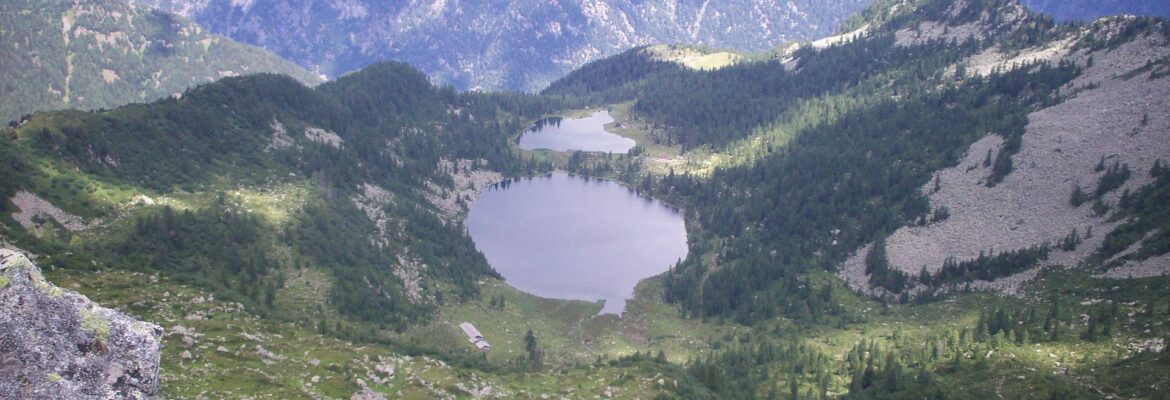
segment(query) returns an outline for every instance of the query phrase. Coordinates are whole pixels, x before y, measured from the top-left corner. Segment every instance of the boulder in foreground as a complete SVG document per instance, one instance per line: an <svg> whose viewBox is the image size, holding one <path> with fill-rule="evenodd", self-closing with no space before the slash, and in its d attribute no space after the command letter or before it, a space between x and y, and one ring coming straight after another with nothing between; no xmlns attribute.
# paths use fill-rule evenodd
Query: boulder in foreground
<svg viewBox="0 0 1170 400"><path fill-rule="evenodd" d="M46 281L39 268L20 253L0 248L0 398L151 398L158 394L158 371L162 329L157 325L136 320L120 312L99 306L83 295L57 287Z"/></svg>

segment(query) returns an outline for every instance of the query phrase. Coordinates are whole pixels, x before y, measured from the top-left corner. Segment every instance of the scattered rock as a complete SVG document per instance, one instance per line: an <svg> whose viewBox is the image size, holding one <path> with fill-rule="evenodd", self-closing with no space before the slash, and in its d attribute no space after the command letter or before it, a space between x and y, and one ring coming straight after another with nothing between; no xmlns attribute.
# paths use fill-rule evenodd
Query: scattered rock
<svg viewBox="0 0 1170 400"><path fill-rule="evenodd" d="M38 268L22 254L6 249L0 250L0 325L0 398L134 398L153 397L158 394L158 369L162 328L156 325L135 320L117 311L101 307L80 294L59 288L46 281Z"/></svg>
<svg viewBox="0 0 1170 400"><path fill-rule="evenodd" d="M989 154L996 154L1003 146L1004 138L992 132L970 146L959 165L936 172L937 191L934 178L921 188L935 210L944 206L950 211L948 219L923 226L902 227L886 239L889 265L910 274L917 274L923 267L932 272L939 270L948 257L962 262L992 251L999 253L1047 243L1058 243L1075 229L1083 235L1090 227L1094 235L1072 251L1053 250L1043 265L1078 266L1094 252L1121 221L1110 221L1112 215L1094 216L1088 203L1075 208L1068 202L1076 184L1092 192L1101 174L1093 168L1103 157L1107 163L1127 164L1132 171L1148 171L1155 161L1170 155L1170 114L1165 113L1165 99L1170 97L1170 79L1145 73L1128 80L1122 76L1170 53L1170 40L1160 34L1140 37L1115 48L1091 52L1071 46L1076 33L1045 48L1024 50L1016 59L1002 60L992 53L975 57L988 58L989 67L973 61L971 66L986 69L1032 60L1069 61L1087 66L1080 75L1062 91L1063 102L1030 113L1020 151L1013 156L1015 168L1001 183L989 188L985 181L991 170L981 161ZM1133 262L1104 274L1111 278L1141 277L1170 274L1169 255ZM838 274L857 290L880 295L881 290L870 286L864 272L864 259L870 245L865 246L843 264ZM991 290L1010 295L1022 294L1023 284L1037 275L1035 269L991 282L972 282L972 289ZM1135 191L1153 180L1147 173L1135 173L1123 186L1103 196L1104 203L1117 204L1123 190ZM1096 61L1087 67L1089 56Z"/></svg>
<svg viewBox="0 0 1170 400"><path fill-rule="evenodd" d="M256 353L266 359L276 361L283 361L287 360L287 357L282 355L276 354L268 350L260 345L258 344L254 346Z"/></svg>
<svg viewBox="0 0 1170 400"><path fill-rule="evenodd" d="M391 230L390 224L394 222L386 212L386 208L394 203L394 194L379 186L367 183L361 185L361 193L352 198L352 202L361 210L365 213L370 220L374 222L378 230L380 242L385 242L385 238L389 238L395 232Z"/></svg>
<svg viewBox="0 0 1170 400"><path fill-rule="evenodd" d="M129 200L129 204L134 205L139 205L152 206L156 204L156 200L148 196L142 195L136 195Z"/></svg>
<svg viewBox="0 0 1170 400"><path fill-rule="evenodd" d="M72 231L82 231L101 222L96 221L88 225L82 218L64 211L51 203L30 192L21 190L10 200L20 211L12 214L12 218L26 229L34 229L40 225L33 219L39 216L51 218L67 230Z"/></svg>
<svg viewBox="0 0 1170 400"><path fill-rule="evenodd" d="M427 200L439 209L443 218L452 221L460 219L460 214L470 209L478 198L481 191L489 186L502 180L502 175L494 171L474 168L475 161L467 159L461 159L454 161L443 159L437 165L438 169L449 174L453 182L452 187L448 188L431 183L427 183L428 190L423 193Z"/></svg>
<svg viewBox="0 0 1170 400"><path fill-rule="evenodd" d="M350 400L386 400L386 397L382 394L374 391L367 387L363 387L361 391L358 392L351 396Z"/></svg>
<svg viewBox="0 0 1170 400"><path fill-rule="evenodd" d="M273 133L268 144L265 149L267 151L278 149L285 149L293 146L293 138L289 135L282 123L275 119L274 118L270 126Z"/></svg>
<svg viewBox="0 0 1170 400"><path fill-rule="evenodd" d="M342 138L334 132L319 128L311 127L307 127L304 132L304 136L308 140L325 144L335 148L340 148L343 142L344 142Z"/></svg>

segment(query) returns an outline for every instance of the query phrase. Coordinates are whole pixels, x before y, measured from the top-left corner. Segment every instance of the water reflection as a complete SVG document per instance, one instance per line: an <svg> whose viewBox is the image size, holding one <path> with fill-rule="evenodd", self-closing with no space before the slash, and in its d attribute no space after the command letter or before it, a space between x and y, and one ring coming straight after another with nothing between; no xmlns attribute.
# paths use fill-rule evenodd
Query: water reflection
<svg viewBox="0 0 1170 400"><path fill-rule="evenodd" d="M483 193L469 214L466 225L479 250L483 252L492 266L513 286L523 291L544 297L606 301L602 313L620 313L638 281L665 271L687 253L685 229L681 213L663 203L644 197L621 185L607 180L559 173L544 176L502 181Z"/></svg>
<svg viewBox="0 0 1170 400"><path fill-rule="evenodd" d="M605 131L604 126L615 121L606 110L600 110L585 118L570 119L559 117L551 117L537 121L534 126L522 135L519 144L521 148L526 150L547 149L557 151L581 150L625 154L636 145L634 140Z"/></svg>

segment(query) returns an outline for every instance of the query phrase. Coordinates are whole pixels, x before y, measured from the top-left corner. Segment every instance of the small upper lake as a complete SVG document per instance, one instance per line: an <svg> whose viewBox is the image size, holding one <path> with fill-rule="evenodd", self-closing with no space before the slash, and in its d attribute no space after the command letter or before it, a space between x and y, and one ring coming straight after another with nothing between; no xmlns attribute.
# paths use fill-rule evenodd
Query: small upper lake
<svg viewBox="0 0 1170 400"><path fill-rule="evenodd" d="M688 254L683 214L658 201L639 195L629 188L613 182L561 173L551 175L505 181L485 190L468 215L466 226L478 249L483 252L490 264L514 287L525 292L544 297L594 301L604 299L605 303L602 313L620 313L638 281L665 271Z"/></svg>
<svg viewBox="0 0 1170 400"><path fill-rule="evenodd" d="M608 111L602 110L594 113L587 117L574 119L557 117L547 118L539 121L520 137L519 147L525 150L548 149L556 151L564 151L577 150L625 154L637 144L634 140L611 133L604 129L605 125L614 122Z"/></svg>

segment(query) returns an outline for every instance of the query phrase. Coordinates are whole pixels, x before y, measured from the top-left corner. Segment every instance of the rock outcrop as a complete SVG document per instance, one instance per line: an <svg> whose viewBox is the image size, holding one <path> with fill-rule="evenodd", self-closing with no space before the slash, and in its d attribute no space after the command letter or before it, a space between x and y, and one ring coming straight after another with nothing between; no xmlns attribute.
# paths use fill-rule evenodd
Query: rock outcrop
<svg viewBox="0 0 1170 400"><path fill-rule="evenodd" d="M899 228L885 240L890 266L912 275L924 269L935 274L949 257L961 262L975 259L982 255L1041 246L1051 246L1051 255L1036 267L1056 265L1074 269L1100 248L1107 235L1119 226L1115 210L1099 216L1089 203L1074 206L1069 202L1075 186L1094 190L1105 172L1094 165L1118 163L1139 172L1102 196L1103 204L1120 204L1123 192L1136 191L1154 181L1148 172L1158 159L1165 162L1170 151L1170 115L1166 112L1170 95L1170 78L1154 69L1157 61L1170 57L1170 38L1156 30L1108 48L1094 50L1081 44L1085 37L1115 36L1136 20L1128 16L1103 21L1040 47L1015 51L1015 57L1008 57L997 46L961 62L970 73L981 75L996 69L1009 69L1040 60L1054 65L1065 60L1083 66L1079 77L1061 89L1062 102L1030 113L1020 151L1013 156L1014 168L1000 183L991 188L986 181L992 170L981 161L1002 149L1004 138L992 132L970 146L960 164L940 171L920 189L935 210L946 208L950 216L936 223ZM882 291L871 286L865 272L865 258L872 243L860 249L841 266L838 275L858 291L880 295ZM1145 277L1170 274L1165 254L1147 260L1132 260L1102 276L1114 278ZM972 281L972 289L997 291L1006 294L1019 294L1023 284L1038 275L1035 268L992 282ZM1072 251L1052 246L1075 231L1094 233Z"/></svg>
<svg viewBox="0 0 1170 400"><path fill-rule="evenodd" d="M0 248L0 398L11 399L148 398L155 397L158 392L157 376L160 357L160 340L163 329L157 325L136 320L120 312L102 307L76 292L62 289L46 281L39 268L20 253Z"/></svg>

